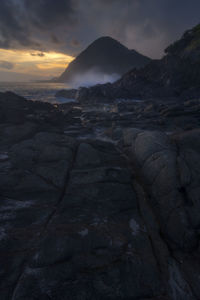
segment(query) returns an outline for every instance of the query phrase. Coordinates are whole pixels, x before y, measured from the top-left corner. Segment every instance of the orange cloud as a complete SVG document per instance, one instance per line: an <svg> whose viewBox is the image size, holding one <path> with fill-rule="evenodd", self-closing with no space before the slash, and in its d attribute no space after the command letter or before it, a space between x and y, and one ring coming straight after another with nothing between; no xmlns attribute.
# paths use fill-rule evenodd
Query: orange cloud
<svg viewBox="0 0 200 300"><path fill-rule="evenodd" d="M40 52L31 49L27 50L10 50L0 49L0 56L2 61L7 61L15 67L9 70L9 73L13 71L19 73L24 73L41 76L47 76L54 74L54 76L58 76L68 65L74 58L74 57L62 53L56 52L42 52L42 56Z"/></svg>

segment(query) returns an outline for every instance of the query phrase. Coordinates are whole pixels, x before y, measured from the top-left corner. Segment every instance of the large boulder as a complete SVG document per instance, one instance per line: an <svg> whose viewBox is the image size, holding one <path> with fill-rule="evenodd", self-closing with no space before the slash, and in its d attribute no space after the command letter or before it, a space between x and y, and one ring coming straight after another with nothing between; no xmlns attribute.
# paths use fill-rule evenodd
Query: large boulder
<svg viewBox="0 0 200 300"><path fill-rule="evenodd" d="M179 177L177 171L177 148L175 144L174 145L166 134L159 132L144 131L136 129L129 130L129 135L125 134L125 144L130 143L130 136L132 140L131 146L129 146L129 154L132 161L136 168L145 188L150 195L149 201L155 212L160 224L162 231L168 241L169 239L170 246L175 249L182 249L187 251L196 247L198 239L194 229L191 223L188 219L185 200L183 196Z"/></svg>

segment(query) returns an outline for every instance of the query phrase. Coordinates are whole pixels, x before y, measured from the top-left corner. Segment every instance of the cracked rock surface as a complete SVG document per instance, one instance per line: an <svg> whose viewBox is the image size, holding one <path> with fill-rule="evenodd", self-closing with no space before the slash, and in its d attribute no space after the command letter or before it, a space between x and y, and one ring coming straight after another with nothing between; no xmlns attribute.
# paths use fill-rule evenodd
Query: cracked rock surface
<svg viewBox="0 0 200 300"><path fill-rule="evenodd" d="M125 126L121 126L115 139L102 139L88 134L88 128L84 126L86 120L92 123L91 117L87 116L82 124L71 107L65 115L48 105L42 112L39 104L30 103L32 114L30 122L30 111L24 113L22 121L17 115L13 120L2 100L1 104L6 112L0 126L1 137L0 150L0 300L33 300L37 299L68 300L143 300L147 299L158 300L198 300L200 293L200 263L199 259L200 207L200 129L174 132L167 134L162 130L158 130ZM69 133L69 123L73 116L77 128ZM30 107L28 102L17 97L21 111L21 105ZM81 138L77 133L77 129L82 133L86 130L87 134ZM61 114L60 122L57 126L56 121Z"/></svg>

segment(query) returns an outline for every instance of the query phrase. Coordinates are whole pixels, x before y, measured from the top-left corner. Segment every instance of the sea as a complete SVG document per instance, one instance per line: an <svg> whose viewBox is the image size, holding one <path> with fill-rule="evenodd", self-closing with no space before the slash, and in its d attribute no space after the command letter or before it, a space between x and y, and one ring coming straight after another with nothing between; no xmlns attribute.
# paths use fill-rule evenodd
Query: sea
<svg viewBox="0 0 200 300"><path fill-rule="evenodd" d="M68 89L75 88L64 83L32 82L0 82L0 92L4 92L9 91L13 92L27 99L27 100L47 102L54 104L59 104L64 103L75 102L75 100L73 99L68 99L60 97L56 97L55 94L59 91L63 89ZM138 102L143 102L143 100L139 99L116 99L115 102L117 103L121 103L125 102L126 104L131 103L133 102L131 101ZM97 110L102 109L107 111L109 106L109 109L112 109L112 105L106 104L102 104L100 109L96 104L95 107L89 108L87 109Z"/></svg>
<svg viewBox="0 0 200 300"><path fill-rule="evenodd" d="M28 100L37 101L48 102L53 104L60 103L64 103L69 102L74 100L71 99L66 99L59 97L55 97L56 92L63 89L71 89L69 88L71 87L66 84L62 83L46 83L38 82L40 83L34 82L0 82L0 92L4 92L9 91L13 92L21 96L26 98Z"/></svg>

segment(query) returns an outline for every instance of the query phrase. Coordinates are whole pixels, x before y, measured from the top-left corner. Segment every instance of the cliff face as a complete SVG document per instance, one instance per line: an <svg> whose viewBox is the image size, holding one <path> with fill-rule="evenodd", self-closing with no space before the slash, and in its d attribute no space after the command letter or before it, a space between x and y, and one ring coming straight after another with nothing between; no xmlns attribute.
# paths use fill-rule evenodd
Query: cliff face
<svg viewBox="0 0 200 300"><path fill-rule="evenodd" d="M60 77L57 81L64 82L68 82L73 80L77 76L83 75L90 71L94 71L105 74L115 74L122 75L134 67L138 68L143 66L150 62L150 59L140 54L134 50L130 50L121 44L117 41L109 37L102 37L95 41L76 58L73 62L71 62L65 71Z"/></svg>

